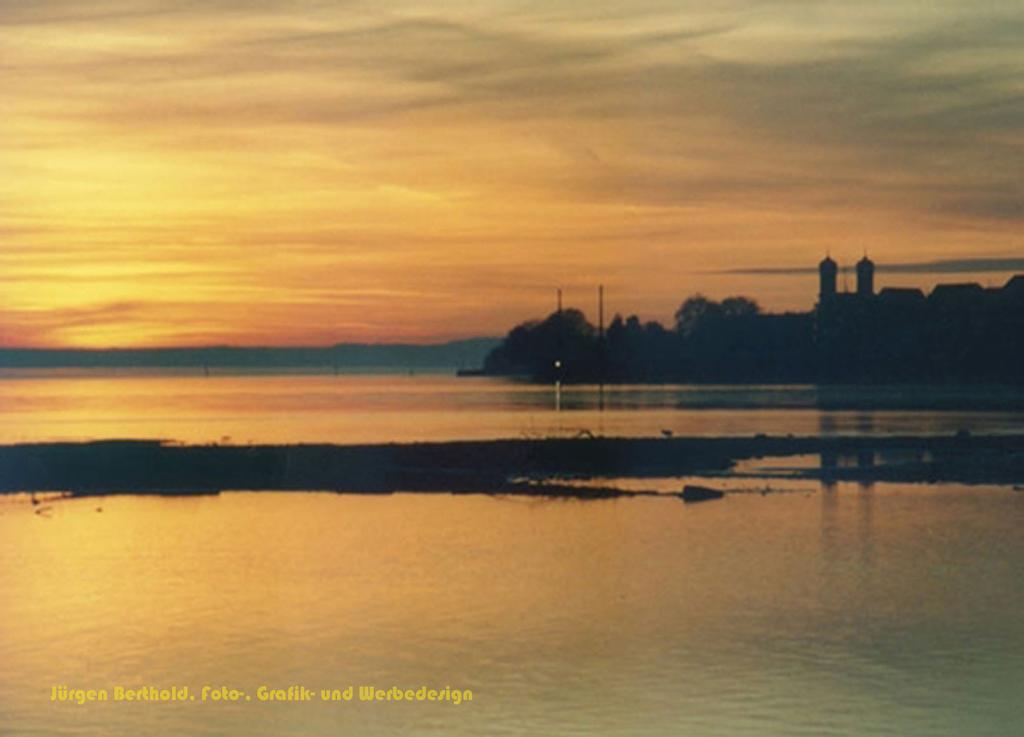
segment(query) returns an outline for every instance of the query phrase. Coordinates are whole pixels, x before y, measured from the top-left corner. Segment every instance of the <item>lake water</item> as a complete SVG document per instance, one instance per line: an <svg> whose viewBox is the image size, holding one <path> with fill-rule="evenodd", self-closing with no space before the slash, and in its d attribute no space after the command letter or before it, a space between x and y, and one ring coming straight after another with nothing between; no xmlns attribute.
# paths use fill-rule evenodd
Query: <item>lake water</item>
<svg viewBox="0 0 1024 737"><path fill-rule="evenodd" d="M817 484L793 480L768 497L749 492L757 480L715 481L735 491L721 501L686 506L677 499L644 497L591 501L436 495L355 496L318 493L234 493L193 498L118 497L31 501L23 495L0 496L0 734L23 735L445 735L790 736L1024 735L1020 690L1024 679L1024 494L1006 487ZM0 375L0 442L159 437L184 442L369 442L578 435L699 435L1020 432L1020 400L993 390L971 393L771 387L571 387L562 392L556 412L554 388L441 375L191 375L170 373L10 372ZM428 703L320 701L320 690L361 686L472 690L473 701ZM188 687L198 701L77 704L50 700L57 686L85 689ZM311 702L260 703L259 687L312 689ZM233 688L253 700L202 702L203 686ZM680 479L666 479L664 490L678 490ZM636 488L663 488L648 478Z"/></svg>
<svg viewBox="0 0 1024 737"><path fill-rule="evenodd" d="M307 493L234 493L198 498L117 497L58 501L42 516L21 497L0 500L0 733L15 735L467 735L767 736L778 735L959 735L1008 737L1024 733L1024 579L1024 494L1006 488L882 485L866 490L853 486L769 496L739 495L695 506L660 497L587 502L434 495L355 496ZM252 702L52 703L52 685L84 688L224 685L251 694ZM319 689L351 685L472 689L471 703L319 702ZM317 692L310 703L260 703L256 689L295 685Z"/></svg>
<svg viewBox="0 0 1024 737"><path fill-rule="evenodd" d="M951 434L961 429L991 433L1018 432L1024 425L1024 395L1001 388L971 391L882 388L749 387L667 386L567 387L561 393L557 412L554 387L487 379L459 379L449 374L409 375L237 374L208 376L174 372L0 371L0 443L113 438L150 438L196 443L272 443L323 442L344 443L569 436L585 433L613 436L658 436L664 431L677 435L828 434Z"/></svg>

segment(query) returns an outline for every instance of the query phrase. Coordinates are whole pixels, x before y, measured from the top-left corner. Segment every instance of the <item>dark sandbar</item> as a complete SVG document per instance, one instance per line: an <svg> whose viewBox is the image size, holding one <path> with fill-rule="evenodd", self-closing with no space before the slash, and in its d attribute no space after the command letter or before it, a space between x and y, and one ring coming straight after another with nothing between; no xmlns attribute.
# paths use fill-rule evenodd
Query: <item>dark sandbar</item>
<svg viewBox="0 0 1024 737"><path fill-rule="evenodd" d="M796 470L792 477L869 482L882 481L1024 484L1024 435L986 436L959 435L940 437L850 437L602 438L474 441L375 445L314 445L190 446L148 441L118 440L81 443L55 443L0 446L0 492L66 491L76 495L120 493L183 494L238 490L319 490L358 493L423 492L490 493L603 498L626 493L612 487L580 488L563 482L571 478L612 479L618 477L729 476L737 462L757 458L820 455L821 466Z"/></svg>

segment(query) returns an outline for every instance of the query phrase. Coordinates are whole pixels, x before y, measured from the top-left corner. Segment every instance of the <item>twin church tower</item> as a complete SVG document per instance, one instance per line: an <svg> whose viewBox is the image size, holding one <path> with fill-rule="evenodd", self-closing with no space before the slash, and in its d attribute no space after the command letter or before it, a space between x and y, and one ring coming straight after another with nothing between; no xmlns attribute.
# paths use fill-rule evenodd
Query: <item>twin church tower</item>
<svg viewBox="0 0 1024 737"><path fill-rule="evenodd" d="M837 280L839 269L838 264L829 255L819 263L819 304L824 304L835 299L838 293L837 288ZM874 282L875 264L865 255L856 265L856 295L863 297L874 297Z"/></svg>

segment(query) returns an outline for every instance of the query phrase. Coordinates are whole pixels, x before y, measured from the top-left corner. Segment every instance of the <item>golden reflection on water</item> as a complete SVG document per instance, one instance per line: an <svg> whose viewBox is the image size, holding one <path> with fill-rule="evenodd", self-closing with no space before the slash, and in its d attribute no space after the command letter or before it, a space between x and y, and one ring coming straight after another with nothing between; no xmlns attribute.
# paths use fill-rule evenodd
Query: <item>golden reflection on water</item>
<svg viewBox="0 0 1024 737"><path fill-rule="evenodd" d="M1020 722L1015 690L1024 673L1019 564L1023 557L1024 496L1002 489L879 487L867 492L842 484L834 491L768 496L740 495L696 506L665 498L585 502L435 495L231 494L194 498L116 497L57 501L51 518L40 518L25 502L0 504L0 661L0 722L49 734L86 734L101 723L109 733L429 734L819 734L824 722L837 734L934 734L953 725L962 734L998 734L997 727ZM52 683L76 686L219 684L254 690L259 684L326 687L363 683L469 687L478 695L471 706L306 704L183 706L108 703L81 708L47 702Z"/></svg>
<svg viewBox="0 0 1024 737"><path fill-rule="evenodd" d="M400 375L249 374L237 375L155 372L0 372L0 443L121 438L170 440L190 443L401 442L435 440L597 435L623 436L792 434L951 433L963 428L976 432L1005 432L1020 428L1021 414L1013 412L818 411L813 387L755 387L631 386L607 387L602 396L595 387L565 387L560 412L556 412L552 387L485 379L460 379L445 374Z"/></svg>

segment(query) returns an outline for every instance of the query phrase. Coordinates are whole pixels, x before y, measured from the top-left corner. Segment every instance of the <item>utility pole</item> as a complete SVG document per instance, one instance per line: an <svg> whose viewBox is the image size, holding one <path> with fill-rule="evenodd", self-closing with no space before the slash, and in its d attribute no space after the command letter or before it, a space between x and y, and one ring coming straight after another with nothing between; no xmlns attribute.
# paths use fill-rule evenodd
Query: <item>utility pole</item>
<svg viewBox="0 0 1024 737"><path fill-rule="evenodd" d="M604 305L604 289L603 284L598 286L598 316L599 320L598 347L599 408L603 412L604 406L605 354Z"/></svg>
<svg viewBox="0 0 1024 737"><path fill-rule="evenodd" d="M561 357L562 347L562 335L563 331L562 318L562 288L557 288L557 323L556 356L554 362L555 384L555 410L560 412L561 404L561 385L562 363Z"/></svg>

